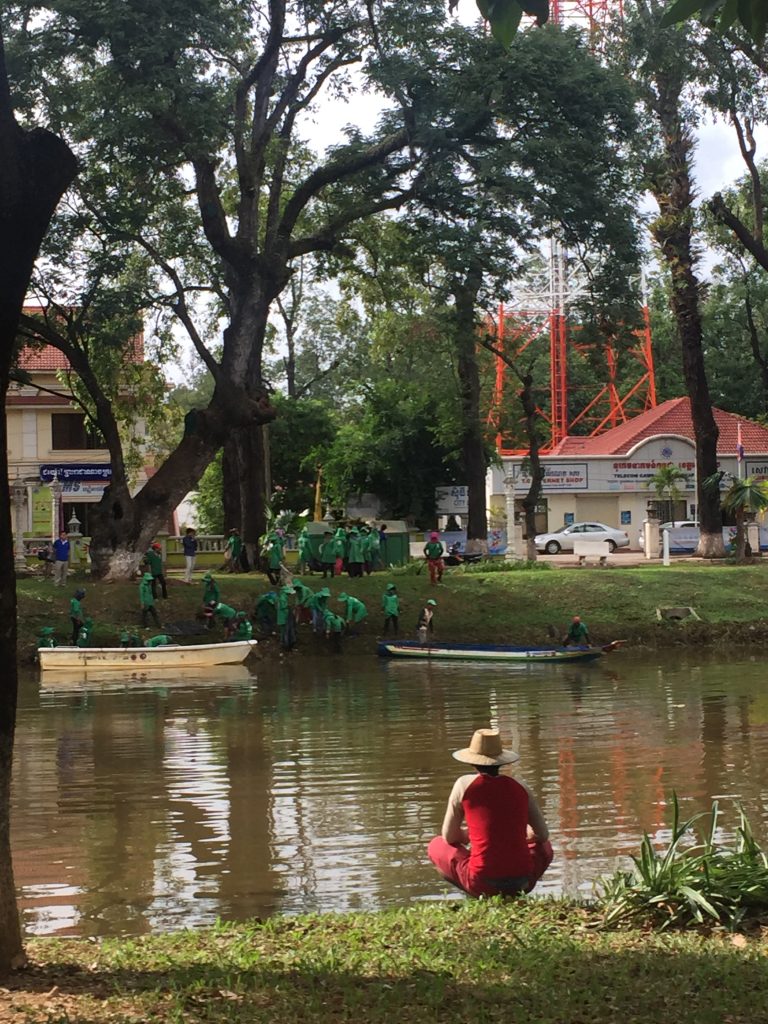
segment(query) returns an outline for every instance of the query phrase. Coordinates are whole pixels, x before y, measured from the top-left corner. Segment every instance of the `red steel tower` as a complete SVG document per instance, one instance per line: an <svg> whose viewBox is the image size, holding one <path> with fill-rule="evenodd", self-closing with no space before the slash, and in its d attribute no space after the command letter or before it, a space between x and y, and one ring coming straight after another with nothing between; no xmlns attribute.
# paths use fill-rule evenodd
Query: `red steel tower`
<svg viewBox="0 0 768 1024"><path fill-rule="evenodd" d="M497 345L513 358L519 356L538 338L549 337L549 410L541 413L550 423L550 436L542 451L552 451L571 431L593 435L617 425L631 416L657 405L649 316L644 300L642 312L642 326L635 334L635 343L625 355L621 374L619 368L619 350L610 338L602 343L602 378L588 388L569 387L569 355L584 355L586 346L576 343L573 326L569 321L569 308L578 293L578 284L569 272L567 255L557 238L550 242L548 288L536 292L516 290L515 299L507 309L500 305L497 327ZM623 14L623 0L551 0L551 20L558 24L574 24L588 29L593 50L600 52L605 42L608 20ZM508 379L511 373L502 359L497 357L492 422L499 423L507 383L514 388L515 382ZM525 454L499 431L497 435L497 447L501 455Z"/></svg>

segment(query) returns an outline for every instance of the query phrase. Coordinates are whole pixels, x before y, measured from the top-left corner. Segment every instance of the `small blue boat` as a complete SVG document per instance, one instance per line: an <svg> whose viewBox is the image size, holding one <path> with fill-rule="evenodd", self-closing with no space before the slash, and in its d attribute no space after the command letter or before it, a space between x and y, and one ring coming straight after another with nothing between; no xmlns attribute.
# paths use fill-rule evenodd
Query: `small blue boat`
<svg viewBox="0 0 768 1024"><path fill-rule="evenodd" d="M447 643L421 643L417 641L394 641L380 640L377 649L379 657L433 660L534 663L541 664L592 661L613 649L622 641L618 641L602 646L578 646L558 647L552 646L530 647L503 645Z"/></svg>

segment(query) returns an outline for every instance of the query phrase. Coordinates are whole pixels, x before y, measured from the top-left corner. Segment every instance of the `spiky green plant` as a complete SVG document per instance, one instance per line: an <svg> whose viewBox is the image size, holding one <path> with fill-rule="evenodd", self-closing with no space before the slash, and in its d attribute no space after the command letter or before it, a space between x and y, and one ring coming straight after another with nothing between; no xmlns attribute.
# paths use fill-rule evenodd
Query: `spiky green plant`
<svg viewBox="0 0 768 1024"><path fill-rule="evenodd" d="M665 850L656 850L647 834L643 838L639 857L633 857L634 870L618 872L599 883L599 905L603 913L602 927L611 928L630 921L639 921L663 929L705 924L707 920L736 930L748 914L768 911L768 858L754 838L749 820L741 807L734 843L730 848L719 846L716 840L720 812L718 802L713 803L711 812L695 814L681 823L678 798L674 793L671 841ZM709 817L709 827L703 839L697 842L694 824L703 817Z"/></svg>

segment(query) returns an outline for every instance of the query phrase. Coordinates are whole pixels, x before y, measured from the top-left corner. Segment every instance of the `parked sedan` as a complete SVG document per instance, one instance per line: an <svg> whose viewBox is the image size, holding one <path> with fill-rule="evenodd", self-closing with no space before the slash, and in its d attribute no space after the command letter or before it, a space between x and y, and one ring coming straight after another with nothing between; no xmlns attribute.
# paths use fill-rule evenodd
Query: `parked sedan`
<svg viewBox="0 0 768 1024"><path fill-rule="evenodd" d="M581 522L565 526L556 531L535 536L536 549L550 554L556 554L562 551L573 551L575 540L606 541L611 552L615 551L617 547L629 546L629 535L625 532L598 522Z"/></svg>
<svg viewBox="0 0 768 1024"><path fill-rule="evenodd" d="M672 521L660 524L660 537L663 530L680 529L684 528L689 529L698 529L699 525L698 521L688 520L681 520L677 521ZM641 528L638 539L638 543L641 550L644 550L644 532Z"/></svg>

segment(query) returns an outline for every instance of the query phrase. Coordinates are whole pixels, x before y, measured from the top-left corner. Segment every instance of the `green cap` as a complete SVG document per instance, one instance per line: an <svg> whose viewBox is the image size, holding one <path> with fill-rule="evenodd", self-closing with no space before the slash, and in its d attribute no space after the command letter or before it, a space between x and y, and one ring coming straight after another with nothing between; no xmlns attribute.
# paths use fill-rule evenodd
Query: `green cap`
<svg viewBox="0 0 768 1024"><path fill-rule="evenodd" d="M387 584L386 589L388 591L397 589L396 588L396 584L391 582Z"/></svg>
<svg viewBox="0 0 768 1024"><path fill-rule="evenodd" d="M427 605L436 606L437 606L437 602L433 599L432 600L431 598L426 601Z"/></svg>
<svg viewBox="0 0 768 1024"><path fill-rule="evenodd" d="M316 597L330 597L331 595L329 588L323 587L317 592Z"/></svg>
<svg viewBox="0 0 768 1024"><path fill-rule="evenodd" d="M152 574L148 572L145 572L142 578L146 581L150 581L151 582L154 578Z"/></svg>
<svg viewBox="0 0 768 1024"><path fill-rule="evenodd" d="M348 595L344 592L343 592L338 595L338 600L340 601L344 601L348 599Z"/></svg>
<svg viewBox="0 0 768 1024"><path fill-rule="evenodd" d="M48 626L40 628L40 636L48 636L52 635L55 631L53 627Z"/></svg>

